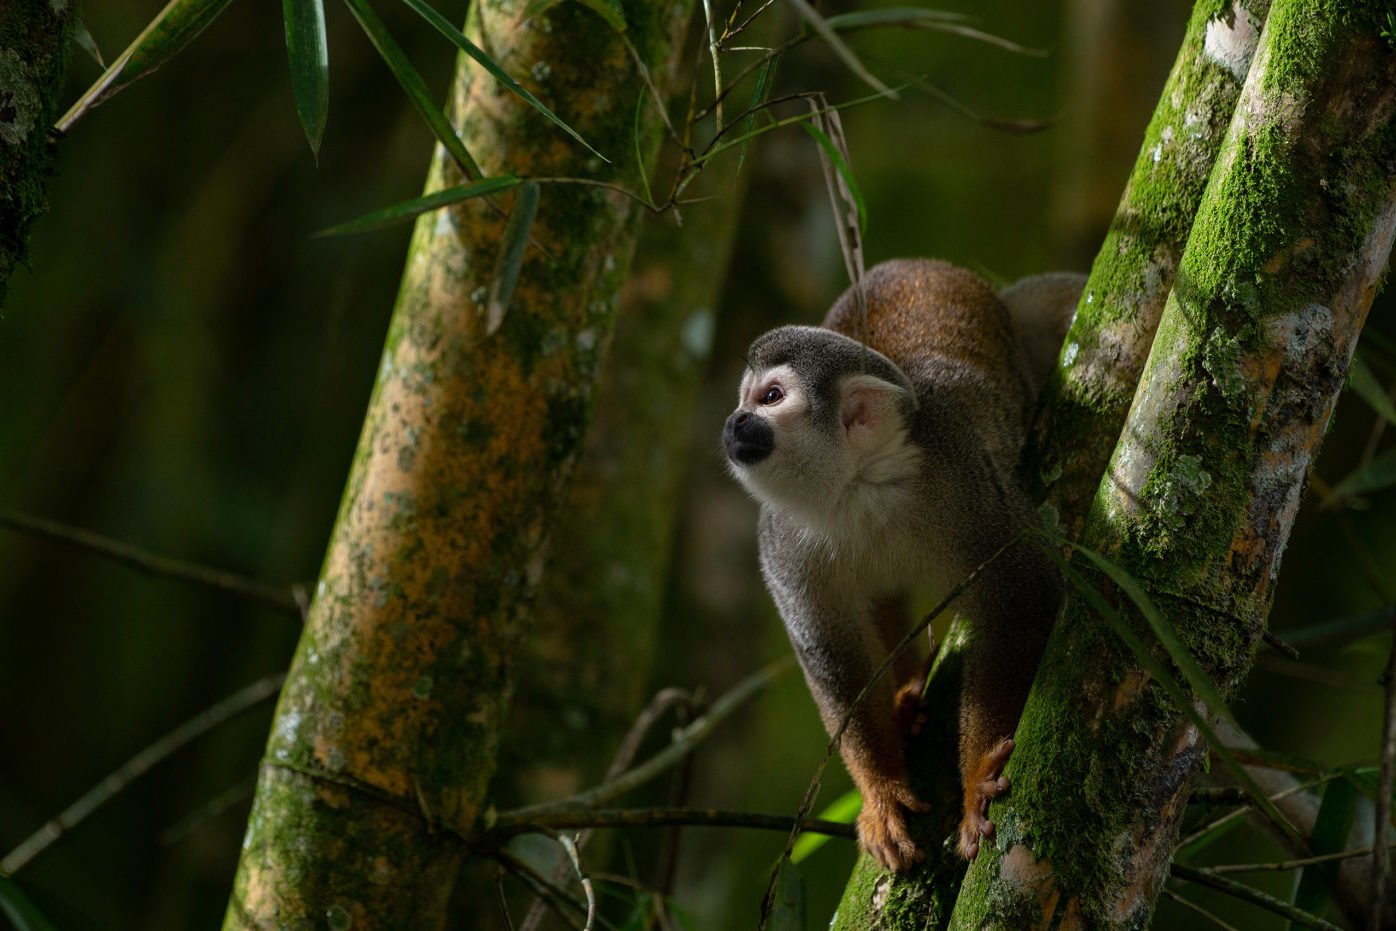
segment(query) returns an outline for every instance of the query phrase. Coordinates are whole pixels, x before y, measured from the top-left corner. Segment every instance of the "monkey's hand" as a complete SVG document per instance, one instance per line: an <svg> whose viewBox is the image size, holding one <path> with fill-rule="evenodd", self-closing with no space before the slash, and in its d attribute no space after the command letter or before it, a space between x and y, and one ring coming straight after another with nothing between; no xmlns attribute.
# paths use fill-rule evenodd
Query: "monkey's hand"
<svg viewBox="0 0 1396 931"><path fill-rule="evenodd" d="M929 811L931 806L921 801L904 781L880 780L862 786L862 809L857 821L857 829L860 845L885 869L904 871L926 857L912 839L907 829L904 809L919 812Z"/></svg>
<svg viewBox="0 0 1396 931"><path fill-rule="evenodd" d="M903 684L895 693L893 701L894 714L903 735L917 736L928 721L928 706L924 694L929 673L935 657L935 649L933 644L931 654L922 661L914 675Z"/></svg>
<svg viewBox="0 0 1396 931"><path fill-rule="evenodd" d="M989 802L1009 789L1009 780L1001 773L1015 745L1011 738L1003 738L981 757L972 774L964 782L964 816L960 826L959 853L967 860L974 860L979 850L981 837L988 838L994 836L995 826L986 816Z"/></svg>
<svg viewBox="0 0 1396 931"><path fill-rule="evenodd" d="M901 733L911 736L918 735L928 720L928 707L923 695L924 683L924 675L907 681L894 695L894 713Z"/></svg>

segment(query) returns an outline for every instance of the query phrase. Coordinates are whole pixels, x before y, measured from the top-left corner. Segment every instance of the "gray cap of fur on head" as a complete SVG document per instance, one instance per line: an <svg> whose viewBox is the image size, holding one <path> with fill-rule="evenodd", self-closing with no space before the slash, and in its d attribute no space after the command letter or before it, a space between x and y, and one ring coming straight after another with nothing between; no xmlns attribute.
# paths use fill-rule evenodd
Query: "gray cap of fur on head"
<svg viewBox="0 0 1396 931"><path fill-rule="evenodd" d="M885 356L846 336L824 328L807 326L783 326L767 332L752 343L746 359L750 370L758 373L783 365L791 366L806 383L812 419L819 427L832 430L839 424L839 393L836 389L840 380L854 374L870 375L905 389L902 416L909 418L916 408L914 389L906 375Z"/></svg>

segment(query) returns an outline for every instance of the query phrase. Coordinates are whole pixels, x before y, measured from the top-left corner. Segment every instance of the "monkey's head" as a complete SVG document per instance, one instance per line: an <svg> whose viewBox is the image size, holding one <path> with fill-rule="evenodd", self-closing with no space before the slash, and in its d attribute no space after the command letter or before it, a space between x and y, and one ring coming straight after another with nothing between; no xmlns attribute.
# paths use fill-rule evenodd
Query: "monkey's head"
<svg viewBox="0 0 1396 931"><path fill-rule="evenodd" d="M726 420L723 442L731 471L758 500L774 506L819 513L834 508L845 493L860 481L886 481L889 469L906 471L906 431L916 407L913 387L901 370L884 356L843 335L818 327L788 326L773 330L758 338L750 347L736 410Z"/></svg>

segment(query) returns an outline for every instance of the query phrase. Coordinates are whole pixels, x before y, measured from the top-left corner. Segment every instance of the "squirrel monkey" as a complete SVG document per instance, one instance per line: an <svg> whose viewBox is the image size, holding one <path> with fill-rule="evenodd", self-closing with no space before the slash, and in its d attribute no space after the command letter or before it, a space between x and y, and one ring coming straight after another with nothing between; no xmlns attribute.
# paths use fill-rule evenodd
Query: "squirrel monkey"
<svg viewBox="0 0 1396 931"><path fill-rule="evenodd" d="M873 673L912 624L905 606L908 591L926 585L945 593L1035 520L1018 471L1018 460L1038 390L1049 375L1085 278L1061 273L1026 279L998 294L976 273L934 260L894 260L876 266L863 279L866 320L851 289L834 304L821 327L788 326L769 331L751 344L736 411L727 419L723 442L732 473L760 503L759 546L762 570L828 731L834 732ZM957 849L969 860L995 828L987 818L988 801L1008 788L1002 771L1013 746L1011 739L1063 592L1056 566L1028 541L1018 541L986 569L955 605L971 621L961 706L960 770L965 805ZM904 812L927 810L910 786L904 758L928 663L907 650L853 710L839 750L864 800L857 831L862 846L885 867L902 871L925 857L908 834Z"/></svg>

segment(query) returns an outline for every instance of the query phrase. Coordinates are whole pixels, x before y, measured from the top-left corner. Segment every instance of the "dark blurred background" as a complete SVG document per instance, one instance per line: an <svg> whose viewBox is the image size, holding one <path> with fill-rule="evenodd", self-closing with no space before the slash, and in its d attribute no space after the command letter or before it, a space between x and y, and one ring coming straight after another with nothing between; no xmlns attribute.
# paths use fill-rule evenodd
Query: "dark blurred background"
<svg viewBox="0 0 1396 931"><path fill-rule="evenodd" d="M313 231L419 192L432 139L346 11L330 3L331 115L317 168L296 125L278 4L236 3L176 60L84 118L62 143L45 216L0 317L0 506L78 525L164 553L284 584L313 580L341 492L401 271L409 226L361 237L312 239ZM1045 131L1024 136L988 128L915 91L844 115L854 171L867 198L869 263L901 254L942 256L1004 281L1052 268L1088 269L1187 21L1188 4L1066 0L1060 3L957 0L981 28L1050 53L1039 58L921 31L859 34L853 45L885 77L917 73L983 115L1053 121ZM0 850L8 850L143 746L238 687L287 665L299 631L295 619L234 597L138 573L69 546L0 529ZM721 307L709 378L694 418L692 454L654 685L702 686L715 695L789 647L756 573L753 506L724 474L716 443L751 338L776 322L815 322L846 281L813 142L796 128L768 135L752 147L743 217ZM220 922L271 708L266 703L175 754L21 873L39 903L65 928L205 928ZM1384 635L1305 649L1298 664L1263 655L1236 712L1262 744L1334 764L1376 756L1382 694L1375 684L1391 641ZM701 749L692 775L692 803L778 813L795 809L825 741L804 685L792 675ZM1324 512L1310 495L1287 554L1272 626L1280 633L1379 605L1349 542L1356 536L1380 569L1396 555L1392 496L1375 496L1366 511ZM675 897L697 929L751 927L781 835L689 828L680 849ZM1331 483L1352 469L1368 441L1374 414L1352 395L1343 401L1316 472ZM454 60L450 48L398 5L381 11L412 59L443 98ZM828 90L835 101L865 92L822 46L810 42L782 66L782 88ZM850 844L834 842L806 862L812 923L830 916L853 856ZM85 22L110 60L158 9L158 1L88 7ZM1209 893L1187 892L1242 928L1280 928L1279 921ZM1258 831L1244 831L1216 847L1217 858L1259 859L1276 851ZM75 98L100 70L75 51L68 89ZM1194 918L1163 902L1155 927L1193 927ZM1384 384L1396 371L1379 345L1363 343ZM1368 326L1390 333L1389 300L1381 300ZM825 781L824 802L848 786L841 771ZM1281 895L1291 880L1283 874L1255 881ZM450 0L441 11L461 22L465 3Z"/></svg>

